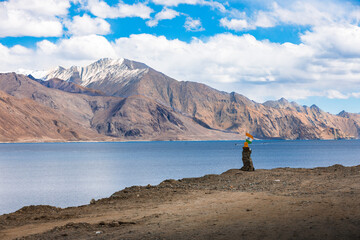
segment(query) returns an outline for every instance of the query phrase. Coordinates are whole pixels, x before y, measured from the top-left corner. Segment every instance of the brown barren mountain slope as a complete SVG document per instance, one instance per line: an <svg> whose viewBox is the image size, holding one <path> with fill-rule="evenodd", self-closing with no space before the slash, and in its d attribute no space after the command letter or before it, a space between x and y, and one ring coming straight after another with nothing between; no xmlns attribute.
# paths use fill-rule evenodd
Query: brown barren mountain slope
<svg viewBox="0 0 360 240"><path fill-rule="evenodd" d="M65 141L96 140L103 141L107 139L106 137L98 134L93 130L85 128L69 119L69 118L48 107L42 105L30 99L18 99L5 93L0 90L0 141L4 142L23 141L21 142L56 141Z"/></svg>
<svg viewBox="0 0 360 240"><path fill-rule="evenodd" d="M151 99L141 96L133 96L128 98L101 96L90 96L85 94L71 93L65 92L58 89L48 88L33 80L23 75L18 75L14 73L0 74L0 89L17 98L26 101L30 99L46 107L51 108L53 113L66 116L68 120L75 122L92 133L94 130L105 137L109 136L119 140L128 139L133 140L137 139L148 140L168 140L185 139L190 140L199 139L203 140L220 139L237 139L239 135L208 129L203 127L191 119ZM71 137L63 140L73 140ZM44 124L44 129L48 126ZM3 122L8 121L4 118Z"/></svg>
<svg viewBox="0 0 360 240"><path fill-rule="evenodd" d="M31 99L39 103L65 115L82 126L88 128L90 127L90 122L93 116L93 111L89 104L89 100L90 96L79 94L72 94L60 90L48 88L33 80L23 75L19 75L14 73L8 73L4 74L0 74L0 90L20 99Z"/></svg>
<svg viewBox="0 0 360 240"><path fill-rule="evenodd" d="M350 113L343 111L339 113L338 116L349 119L348 123L349 122L354 124L348 124L350 125L349 128L353 129L355 125L355 127L357 130L358 134L358 138L360 138L360 130L359 132L360 126L360 114L352 113Z"/></svg>
<svg viewBox="0 0 360 240"><path fill-rule="evenodd" d="M92 122L93 127L100 133L112 136L121 136L130 139L167 140L201 140L216 139L220 140L225 139L239 139L239 135L205 128L195 122L190 118L182 115L163 105L153 100L143 96L132 96L117 102L111 107L104 106L95 112L95 116Z"/></svg>

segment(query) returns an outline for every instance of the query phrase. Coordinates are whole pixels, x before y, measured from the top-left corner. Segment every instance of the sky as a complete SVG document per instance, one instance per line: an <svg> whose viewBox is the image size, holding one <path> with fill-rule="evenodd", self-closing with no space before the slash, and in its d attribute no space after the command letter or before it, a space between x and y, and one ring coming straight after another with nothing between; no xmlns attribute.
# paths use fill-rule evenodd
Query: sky
<svg viewBox="0 0 360 240"><path fill-rule="evenodd" d="M220 90L240 93L257 102L278 99L282 97L306 105L316 104L326 112L337 113L343 110L360 113L360 0L305 0L299 1L279 0L135 0L0 0L0 72L9 72L22 70L48 70L58 66L69 67L73 65L85 66L101 58L125 58L141 62L177 80L200 82Z"/></svg>

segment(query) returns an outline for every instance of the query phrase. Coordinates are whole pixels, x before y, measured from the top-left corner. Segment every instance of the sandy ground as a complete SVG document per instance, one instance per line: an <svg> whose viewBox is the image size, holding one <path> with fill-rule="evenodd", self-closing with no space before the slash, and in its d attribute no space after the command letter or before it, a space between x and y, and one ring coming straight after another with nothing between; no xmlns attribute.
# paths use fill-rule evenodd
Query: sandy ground
<svg viewBox="0 0 360 240"><path fill-rule="evenodd" d="M136 186L114 193L111 197L99 200L92 204L84 206L62 209L49 206L35 206L25 207L13 213L0 216L0 239L195 239L360 239L360 166L350 167L335 165L327 168L303 169L294 169L286 168L248 172L232 169L220 175L208 175L198 178L175 180L166 180L157 186Z"/></svg>

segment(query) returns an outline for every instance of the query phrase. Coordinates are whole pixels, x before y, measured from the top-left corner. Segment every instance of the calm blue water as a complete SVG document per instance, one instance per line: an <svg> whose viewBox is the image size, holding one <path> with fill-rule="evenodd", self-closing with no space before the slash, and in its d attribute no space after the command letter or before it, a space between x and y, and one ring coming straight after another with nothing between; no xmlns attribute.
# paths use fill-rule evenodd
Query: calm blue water
<svg viewBox="0 0 360 240"><path fill-rule="evenodd" d="M241 157L242 141L210 141L206 142L141 142L119 143L47 143L25 144L0 144L0 214L12 212L26 205L46 204L61 207L73 206L87 204L92 198L96 199L106 197L117 191L129 186L138 185L157 184L166 179L173 178L196 177L213 173L218 174L232 168L240 168L242 164ZM279 167L304 167L308 168L338 164L349 166L360 164L360 140L338 141L276 141L255 141L251 146L253 151L252 156L255 168L269 169Z"/></svg>

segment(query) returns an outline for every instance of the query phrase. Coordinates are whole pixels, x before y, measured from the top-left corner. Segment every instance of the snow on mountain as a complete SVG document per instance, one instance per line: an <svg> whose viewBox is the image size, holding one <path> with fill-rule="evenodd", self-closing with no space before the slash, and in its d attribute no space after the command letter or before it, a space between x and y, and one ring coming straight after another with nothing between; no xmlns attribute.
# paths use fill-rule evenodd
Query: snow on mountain
<svg viewBox="0 0 360 240"><path fill-rule="evenodd" d="M42 77L46 75L48 71L40 71L25 69L21 68L16 71L17 74L28 75L26 76L30 75L33 76L33 77L38 79L42 79Z"/></svg>
<svg viewBox="0 0 360 240"><path fill-rule="evenodd" d="M54 69L49 71L36 74L40 79L45 80L49 80L53 78L58 78L67 81L76 83L83 86L89 86L92 84L96 84L98 85L111 82L116 83L120 83L123 85L132 80L141 77L149 68L148 66L142 63L136 62L121 58L122 59L115 59L103 58L85 67L73 66L67 69L60 66Z"/></svg>

